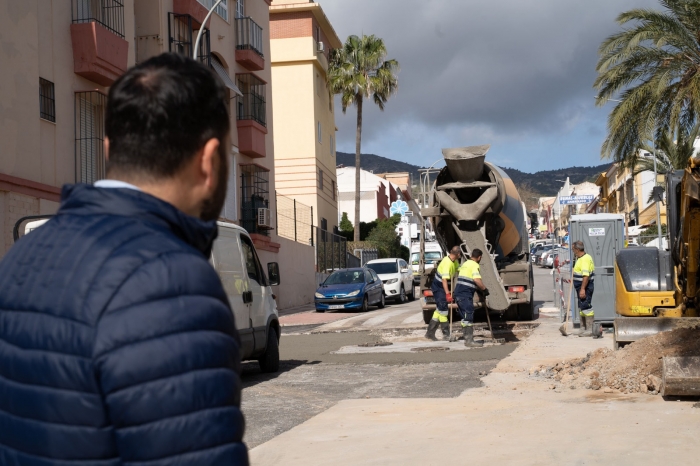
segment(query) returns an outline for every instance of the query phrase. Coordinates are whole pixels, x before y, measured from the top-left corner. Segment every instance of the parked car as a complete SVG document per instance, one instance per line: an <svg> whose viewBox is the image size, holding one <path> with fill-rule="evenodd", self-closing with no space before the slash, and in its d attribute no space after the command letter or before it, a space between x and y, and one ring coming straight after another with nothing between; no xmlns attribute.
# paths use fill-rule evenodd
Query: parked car
<svg viewBox="0 0 700 466"><path fill-rule="evenodd" d="M384 293L385 297L393 299L399 303L403 303L410 299L411 301L415 298L415 294L412 273L407 263L403 259L397 258L390 258L386 259L378 259L367 262L366 267L375 271L383 284Z"/></svg>
<svg viewBox="0 0 700 466"><path fill-rule="evenodd" d="M538 265L541 267L546 267L546 264L549 257L553 252L552 248L551 250L545 251L543 252L539 259L539 261Z"/></svg>
<svg viewBox="0 0 700 466"><path fill-rule="evenodd" d="M219 231L218 236L214 243L210 260L221 280L235 318L235 322L241 341L241 354L243 360L253 360L257 359L263 372L277 372L279 365L279 341L281 334L277 306L270 286L279 285L280 280L278 263L267 263L267 276L260 263L254 245L246 230L234 224L218 222Z"/></svg>
<svg viewBox="0 0 700 466"><path fill-rule="evenodd" d="M385 299L382 283L375 271L365 267L360 268L352 268L335 271L320 285L315 294L315 307L317 312L324 312L328 310L353 309L367 311L370 305L376 305L380 308L385 307Z"/></svg>
<svg viewBox="0 0 700 466"><path fill-rule="evenodd" d="M541 249L536 252L532 257L532 262L536 265L538 265L542 254L547 251L551 250L554 247L551 245L544 245Z"/></svg>
<svg viewBox="0 0 700 466"><path fill-rule="evenodd" d="M554 251L547 256L544 266L548 268L553 268L554 266L554 261L558 254L558 252Z"/></svg>

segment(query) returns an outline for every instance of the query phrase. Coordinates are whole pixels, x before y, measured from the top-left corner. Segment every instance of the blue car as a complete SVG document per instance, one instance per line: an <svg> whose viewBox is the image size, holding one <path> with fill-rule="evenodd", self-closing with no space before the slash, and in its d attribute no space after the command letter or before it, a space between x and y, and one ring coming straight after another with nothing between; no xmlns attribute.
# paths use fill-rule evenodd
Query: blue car
<svg viewBox="0 0 700 466"><path fill-rule="evenodd" d="M367 311L370 305L376 305L383 309L385 305L383 287L382 282L374 271L368 268L349 268L335 271L320 285L315 294L315 306L317 312L324 312L328 310L336 310L351 309Z"/></svg>

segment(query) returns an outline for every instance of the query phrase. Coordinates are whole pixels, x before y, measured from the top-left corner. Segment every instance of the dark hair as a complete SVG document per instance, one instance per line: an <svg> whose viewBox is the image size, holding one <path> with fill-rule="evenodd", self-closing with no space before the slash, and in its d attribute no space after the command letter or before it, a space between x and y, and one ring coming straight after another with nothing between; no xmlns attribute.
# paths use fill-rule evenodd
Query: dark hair
<svg viewBox="0 0 700 466"><path fill-rule="evenodd" d="M474 249L473 249L471 253L471 257L474 258L482 257L483 253L480 249L476 248Z"/></svg>
<svg viewBox="0 0 700 466"><path fill-rule="evenodd" d="M148 60L130 69L113 84L109 92L105 121L105 133L109 140L109 158L106 171L114 170L125 173L160 178L168 177L178 172L209 139L216 138L224 145L230 130L225 88L220 79L202 63L179 54L165 53Z"/></svg>

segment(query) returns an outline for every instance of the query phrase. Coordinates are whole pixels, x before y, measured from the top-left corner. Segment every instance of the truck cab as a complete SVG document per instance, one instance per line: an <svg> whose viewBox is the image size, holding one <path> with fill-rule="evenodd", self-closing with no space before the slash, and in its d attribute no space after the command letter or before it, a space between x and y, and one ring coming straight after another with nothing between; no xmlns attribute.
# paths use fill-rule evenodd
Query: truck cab
<svg viewBox="0 0 700 466"><path fill-rule="evenodd" d="M440 262L444 256L442 249L438 242L425 242L425 254L424 258L425 268L425 272L427 273L434 268L435 264ZM419 286L421 281L420 268L420 243L417 242L412 244L410 260L412 270L414 286Z"/></svg>

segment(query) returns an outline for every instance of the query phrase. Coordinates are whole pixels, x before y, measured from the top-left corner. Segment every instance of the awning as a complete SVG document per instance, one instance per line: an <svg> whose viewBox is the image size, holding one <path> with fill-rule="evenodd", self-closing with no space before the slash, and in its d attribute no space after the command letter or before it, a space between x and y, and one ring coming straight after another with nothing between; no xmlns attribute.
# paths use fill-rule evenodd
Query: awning
<svg viewBox="0 0 700 466"><path fill-rule="evenodd" d="M243 95L242 93L233 81L227 72L221 64L212 56L211 63L212 67L222 80L226 86L239 96Z"/></svg>

